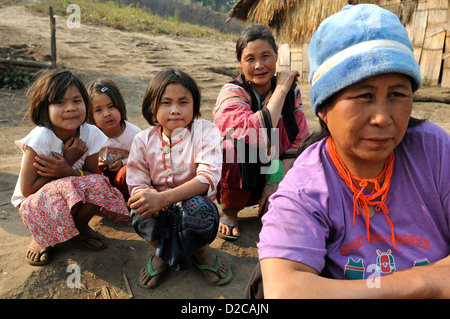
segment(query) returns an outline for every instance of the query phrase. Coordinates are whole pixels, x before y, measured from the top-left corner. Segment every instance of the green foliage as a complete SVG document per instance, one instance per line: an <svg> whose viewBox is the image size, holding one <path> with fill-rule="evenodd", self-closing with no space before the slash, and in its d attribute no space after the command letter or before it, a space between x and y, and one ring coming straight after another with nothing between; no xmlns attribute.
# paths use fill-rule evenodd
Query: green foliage
<svg viewBox="0 0 450 319"><path fill-rule="evenodd" d="M180 14L179 10L175 10L174 16L174 20L177 22L178 22L182 21L180 19Z"/></svg>
<svg viewBox="0 0 450 319"><path fill-rule="evenodd" d="M29 84L32 76L29 72L10 66L7 69L0 73L0 88L13 89L19 89Z"/></svg>
<svg viewBox="0 0 450 319"><path fill-rule="evenodd" d="M226 34L210 27L200 26L187 23L182 21L183 19L178 12L169 19L152 14L148 8L142 6L139 2L128 4L124 0L103 2L98 0L89 1L87 0L77 0L76 3L81 8L81 24L102 25L108 26L117 29L129 31L144 32L154 34L165 34L173 36L202 37L230 40L235 40L236 35ZM68 16L66 9L69 4L69 0L41 0L30 5L29 8L33 11L44 15L48 15L48 9L51 5L55 15L64 16Z"/></svg>
<svg viewBox="0 0 450 319"><path fill-rule="evenodd" d="M137 2L134 0L120 0L126 2L127 4L132 5L139 3L140 7L148 9L153 14L162 17L171 21L175 21L176 14L179 16L179 20L192 25L202 26L212 28L226 34L235 34L237 36L242 30L242 25L237 19L233 19L227 22L229 9L237 0L231 0L227 1L223 0L140 0ZM228 3L227 7L223 6Z"/></svg>
<svg viewBox="0 0 450 319"><path fill-rule="evenodd" d="M22 0L0 0L0 6L3 5L13 5L18 3Z"/></svg>
<svg viewBox="0 0 450 319"><path fill-rule="evenodd" d="M195 2L202 3L202 5L211 9L212 10L219 11L224 13L228 13L228 12L233 6L236 2L236 0L192 0Z"/></svg>

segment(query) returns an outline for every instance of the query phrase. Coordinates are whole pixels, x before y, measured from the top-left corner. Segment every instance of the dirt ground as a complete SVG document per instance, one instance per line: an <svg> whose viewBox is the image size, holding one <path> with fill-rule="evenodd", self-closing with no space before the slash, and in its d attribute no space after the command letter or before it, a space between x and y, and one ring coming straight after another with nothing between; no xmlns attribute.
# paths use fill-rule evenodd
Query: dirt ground
<svg viewBox="0 0 450 319"><path fill-rule="evenodd" d="M257 261L256 245L261 224L254 206L241 212L240 229L242 234L240 239L230 243L217 237L211 245L234 272L234 281L223 287L210 286L196 267L180 272L172 271L157 290L142 289L138 284L138 273L154 253L154 249L138 237L127 223L115 224L100 215L91 220L91 226L108 237L110 246L102 251L91 251L70 241L53 248L51 263L43 267L31 267L24 260L26 248L31 238L16 209L11 205L10 200L19 172L22 153L13 142L23 137L32 129L26 114L25 89L10 91L2 89L0 95L0 299L25 299L34 298L57 299L103 299L108 291L112 299L125 299L130 298L126 282L130 285L132 296L139 299L218 299L241 299L249 277ZM237 65L234 56L234 43L208 39L175 38L166 36L154 36L80 24L81 28L69 30L64 17L57 17L56 24L57 49L58 63L77 72L85 83L99 77L109 77L116 81L121 88L127 104L129 121L145 129L147 124L140 114L141 101L149 80L157 71L171 67L179 68L187 72L196 79L202 91L202 117L211 120L214 103L221 86L236 72ZM10 6L0 6L0 55L11 49L18 56L43 62L47 62L50 52L50 34L49 19L32 15L20 5ZM414 115L435 122L450 132L450 108L448 104L438 103L416 103ZM309 85L301 83L305 111L310 129L317 129L317 123L309 106ZM422 88L419 93L450 96L450 89L435 88ZM80 287L73 287L78 270L81 276Z"/></svg>

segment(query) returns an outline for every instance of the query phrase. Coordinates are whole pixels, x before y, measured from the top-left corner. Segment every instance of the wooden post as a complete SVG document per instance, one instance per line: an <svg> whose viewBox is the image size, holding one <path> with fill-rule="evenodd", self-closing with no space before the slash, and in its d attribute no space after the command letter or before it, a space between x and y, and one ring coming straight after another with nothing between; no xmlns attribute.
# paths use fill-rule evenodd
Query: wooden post
<svg viewBox="0 0 450 319"><path fill-rule="evenodd" d="M57 66L56 65L56 35L55 37L56 32L55 17L54 19L53 10L51 6L49 8L50 19L51 33L51 62L53 67Z"/></svg>

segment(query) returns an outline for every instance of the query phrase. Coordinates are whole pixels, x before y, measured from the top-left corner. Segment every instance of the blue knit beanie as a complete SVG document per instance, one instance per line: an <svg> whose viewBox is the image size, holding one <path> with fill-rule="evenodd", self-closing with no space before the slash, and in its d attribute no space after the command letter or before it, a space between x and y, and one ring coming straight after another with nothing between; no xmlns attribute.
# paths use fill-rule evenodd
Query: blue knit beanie
<svg viewBox="0 0 450 319"><path fill-rule="evenodd" d="M323 21L311 39L308 52L310 67L309 81L311 85L310 95L312 111L317 115L317 107L339 91L366 78L383 73L401 73L410 76L413 81L413 90L417 90L421 85L420 68L413 55L413 48L406 30L396 15L389 11L373 4L361 4L357 5L347 5L339 12L329 17Z"/></svg>

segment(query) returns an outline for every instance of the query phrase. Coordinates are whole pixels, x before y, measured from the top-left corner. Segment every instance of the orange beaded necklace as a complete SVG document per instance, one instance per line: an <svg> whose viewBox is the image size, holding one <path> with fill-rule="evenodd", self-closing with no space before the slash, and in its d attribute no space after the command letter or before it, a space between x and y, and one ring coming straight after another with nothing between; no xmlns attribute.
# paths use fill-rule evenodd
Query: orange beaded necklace
<svg viewBox="0 0 450 319"><path fill-rule="evenodd" d="M388 157L381 173L378 177L367 179L361 179L353 176L337 153L335 147L332 136L329 136L327 143L327 148L333 163L341 177L353 193L353 227L355 223L355 216L360 214L361 211L364 217L367 230L367 236L370 236L369 228L370 222L370 215L369 206L374 206L376 211L382 211L389 225L391 232L391 238L394 248L398 251L395 242L394 226L388 215L389 213L389 209L385 203L389 190L395 156L393 151ZM365 194L364 191L368 184L373 184L374 188L370 194Z"/></svg>

